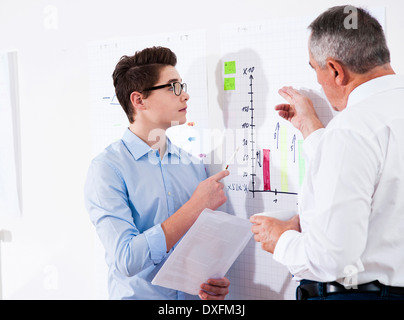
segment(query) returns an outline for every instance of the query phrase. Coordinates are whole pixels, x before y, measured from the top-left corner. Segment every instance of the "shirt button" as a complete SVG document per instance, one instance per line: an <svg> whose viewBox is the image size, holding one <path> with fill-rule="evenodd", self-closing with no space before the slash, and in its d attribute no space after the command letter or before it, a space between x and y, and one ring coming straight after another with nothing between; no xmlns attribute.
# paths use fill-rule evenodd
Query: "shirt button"
<svg viewBox="0 0 404 320"><path fill-rule="evenodd" d="M166 193L168 194L169 197L171 194L171 192Z"/></svg>

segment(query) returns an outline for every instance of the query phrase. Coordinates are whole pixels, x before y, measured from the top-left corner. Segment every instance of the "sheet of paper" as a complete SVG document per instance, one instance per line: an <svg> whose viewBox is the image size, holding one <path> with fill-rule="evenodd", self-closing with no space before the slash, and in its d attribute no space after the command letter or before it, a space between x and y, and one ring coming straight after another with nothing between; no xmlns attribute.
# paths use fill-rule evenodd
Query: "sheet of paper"
<svg viewBox="0 0 404 320"><path fill-rule="evenodd" d="M263 216L275 218L279 220L286 221L290 219L297 214L297 211L289 210L274 210L272 211L263 212L259 213L253 215L256 216Z"/></svg>
<svg viewBox="0 0 404 320"><path fill-rule="evenodd" d="M251 223L247 220L222 212L205 209L194 224L183 238L154 278L152 284L166 287L195 295L199 293L201 284L205 282L210 278L222 278L245 247L252 235L251 230Z"/></svg>

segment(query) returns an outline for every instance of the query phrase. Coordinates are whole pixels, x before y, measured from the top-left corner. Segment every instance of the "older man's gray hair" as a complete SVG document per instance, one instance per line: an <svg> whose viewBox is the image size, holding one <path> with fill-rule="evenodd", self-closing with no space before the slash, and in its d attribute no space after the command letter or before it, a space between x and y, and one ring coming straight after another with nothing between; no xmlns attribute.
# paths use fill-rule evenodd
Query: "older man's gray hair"
<svg viewBox="0 0 404 320"><path fill-rule="evenodd" d="M388 48L383 30L379 22L364 9L350 6L337 6L329 9L319 16L310 24L311 34L309 42L309 48L312 56L322 69L325 67L327 58L332 58L340 62L353 72L361 74L365 73L376 67L390 62L390 53Z"/></svg>

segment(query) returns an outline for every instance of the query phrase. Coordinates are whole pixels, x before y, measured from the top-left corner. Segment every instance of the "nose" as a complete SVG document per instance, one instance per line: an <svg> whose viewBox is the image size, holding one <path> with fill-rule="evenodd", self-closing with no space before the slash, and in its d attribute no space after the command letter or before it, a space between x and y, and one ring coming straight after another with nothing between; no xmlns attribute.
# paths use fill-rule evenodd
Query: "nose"
<svg viewBox="0 0 404 320"><path fill-rule="evenodd" d="M182 90L180 97L182 100L187 101L190 99L190 96L187 92L183 91Z"/></svg>

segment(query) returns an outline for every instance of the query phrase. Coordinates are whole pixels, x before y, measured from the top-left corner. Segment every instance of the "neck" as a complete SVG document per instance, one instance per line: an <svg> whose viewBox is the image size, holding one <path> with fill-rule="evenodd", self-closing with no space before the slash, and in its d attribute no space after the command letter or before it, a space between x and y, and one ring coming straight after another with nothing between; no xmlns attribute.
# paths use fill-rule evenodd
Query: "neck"
<svg viewBox="0 0 404 320"><path fill-rule="evenodd" d="M368 72L362 75L357 75L356 80L357 78L357 84L355 87L359 86L361 84L376 78L388 75L396 74L395 73L390 64L386 64L375 68Z"/></svg>
<svg viewBox="0 0 404 320"><path fill-rule="evenodd" d="M341 110L345 108L348 101L348 98L351 92L356 88L362 84L376 78L388 75L396 74L395 73L390 64L390 63L384 65L376 67L364 74L359 74L350 72L349 79L351 79L351 81L346 85L345 90L345 96L343 104L344 106Z"/></svg>
<svg viewBox="0 0 404 320"><path fill-rule="evenodd" d="M129 129L154 150L158 150L161 157L164 155L166 147L166 130L159 128L150 128L143 126L140 121L135 121L129 125Z"/></svg>

